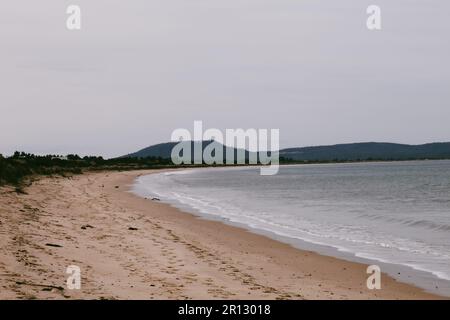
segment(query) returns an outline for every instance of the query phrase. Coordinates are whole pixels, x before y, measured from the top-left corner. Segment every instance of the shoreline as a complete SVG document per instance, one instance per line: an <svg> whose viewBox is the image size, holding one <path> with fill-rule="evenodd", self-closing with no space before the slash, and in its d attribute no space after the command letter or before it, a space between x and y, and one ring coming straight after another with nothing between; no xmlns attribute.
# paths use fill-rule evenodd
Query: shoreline
<svg viewBox="0 0 450 320"><path fill-rule="evenodd" d="M425 292L415 286L399 282L382 273L382 290L368 290L366 286L366 265L303 250L242 228L216 221L208 220L179 210L167 204L142 198L129 192L129 188L137 177L161 170L89 173L69 178L43 178L26 189L27 195L19 195L2 188L0 224L0 241L7 244L0 249L0 299L97 299L101 298L112 299L447 299L441 296ZM65 268L71 264L79 265L82 273L82 290L67 290ZM47 244L56 244L62 247L52 247Z"/></svg>
<svg viewBox="0 0 450 320"><path fill-rule="evenodd" d="M445 278L441 278L432 271L422 269L413 265L405 265L374 257L365 256L361 254L346 250L338 246L316 242L312 242L301 238L294 238L272 230L254 226L209 212L203 211L179 201L165 197L161 195L162 201L175 209L202 219L213 221L242 229L290 245L298 250L307 251L312 251L320 255L332 257L342 260L368 265L379 265L382 271L397 281L415 286L429 293L444 297L450 298L450 281ZM146 195L145 184L136 179L133 183L131 190L135 195L145 198L155 196L159 197L158 193L155 193L151 196L153 190L148 190L149 194ZM188 168L189 169L172 169L175 170L215 170L216 168ZM226 168L226 170L240 169L242 168ZM260 167L254 166L253 168L257 169ZM223 170L223 168L217 168L219 170Z"/></svg>

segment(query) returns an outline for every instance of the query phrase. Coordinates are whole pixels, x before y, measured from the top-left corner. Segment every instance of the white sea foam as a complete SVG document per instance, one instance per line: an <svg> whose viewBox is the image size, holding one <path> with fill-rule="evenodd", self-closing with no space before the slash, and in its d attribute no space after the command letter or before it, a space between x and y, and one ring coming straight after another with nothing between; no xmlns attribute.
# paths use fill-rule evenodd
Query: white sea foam
<svg viewBox="0 0 450 320"><path fill-rule="evenodd" d="M140 177L135 186L135 191L142 196L155 195L168 202L210 217L214 217L284 237L335 248L358 257L408 267L431 274L440 279L450 280L450 229L450 203L446 200L450 194L450 162L444 161L375 165L367 164L315 166L291 166L282 168L278 177L260 177L255 168L209 169L176 171Z"/></svg>

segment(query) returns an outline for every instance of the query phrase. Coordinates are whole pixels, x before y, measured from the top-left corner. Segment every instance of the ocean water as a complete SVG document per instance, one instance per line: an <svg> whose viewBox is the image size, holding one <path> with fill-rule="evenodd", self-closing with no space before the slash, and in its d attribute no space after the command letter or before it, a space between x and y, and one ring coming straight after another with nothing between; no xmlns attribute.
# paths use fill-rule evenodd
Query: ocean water
<svg viewBox="0 0 450 320"><path fill-rule="evenodd" d="M156 196L173 205L198 214L234 223L282 237L292 243L309 243L320 247L333 248L337 254L343 253L347 256L370 260L418 271L408 281L430 289L440 286L440 293L450 295L450 161L411 161L411 162L297 165L281 167L278 176L259 176L259 168L211 168L159 173L141 177L137 180L134 189L137 194L147 197Z"/></svg>

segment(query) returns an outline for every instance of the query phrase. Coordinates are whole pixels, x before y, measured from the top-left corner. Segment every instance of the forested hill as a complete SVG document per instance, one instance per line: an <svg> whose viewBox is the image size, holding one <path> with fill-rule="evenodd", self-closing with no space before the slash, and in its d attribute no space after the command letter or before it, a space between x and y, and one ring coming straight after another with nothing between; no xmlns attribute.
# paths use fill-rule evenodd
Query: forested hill
<svg viewBox="0 0 450 320"><path fill-rule="evenodd" d="M325 146L318 146L291 148L280 150L280 157L294 161L348 161L389 160L408 160L431 159L450 159L450 142L442 143L434 143L419 145L411 145L391 143L385 143L369 142L367 143L359 143L341 144ZM151 146L131 154L126 155L125 157L131 157L142 158L153 157L170 158L172 148L176 145L175 141ZM209 141L203 141L203 148L211 142Z"/></svg>

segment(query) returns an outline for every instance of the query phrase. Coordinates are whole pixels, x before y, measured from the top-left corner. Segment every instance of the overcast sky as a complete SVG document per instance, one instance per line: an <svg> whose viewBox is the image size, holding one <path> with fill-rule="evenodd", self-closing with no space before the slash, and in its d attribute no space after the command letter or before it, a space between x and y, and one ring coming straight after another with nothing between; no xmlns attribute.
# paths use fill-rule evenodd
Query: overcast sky
<svg viewBox="0 0 450 320"><path fill-rule="evenodd" d="M193 128L193 120L203 120L205 127L224 128L280 128L280 147L286 147L366 141L384 141L416 144L437 141L450 141L450 1L446 0L183 0L38 0L1 1L0 8L0 153L8 154L17 149L37 153L71 153L119 156L156 143L168 141L175 128ZM70 3L80 5L82 12L82 30L67 31L65 10ZM375 3L382 8L382 31L369 31L366 27L366 7Z"/></svg>

